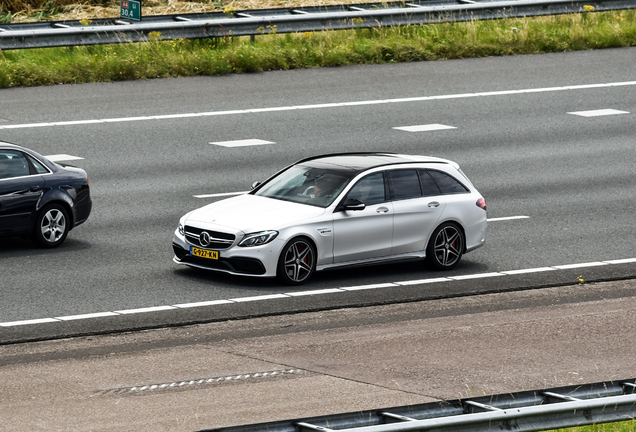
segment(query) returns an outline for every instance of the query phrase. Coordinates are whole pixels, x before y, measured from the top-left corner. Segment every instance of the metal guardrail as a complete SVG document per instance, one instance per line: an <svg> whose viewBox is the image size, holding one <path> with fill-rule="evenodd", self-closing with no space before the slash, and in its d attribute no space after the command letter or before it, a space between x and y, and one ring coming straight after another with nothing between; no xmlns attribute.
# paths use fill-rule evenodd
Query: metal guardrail
<svg viewBox="0 0 636 432"><path fill-rule="evenodd" d="M314 32L318 31L381 27L460 21L482 20L585 12L585 6L593 6L595 11L619 10L636 8L636 0L518 0L514 1L454 0L406 0L401 2L373 3L327 7L305 7L295 8L234 11L230 14L221 13L144 16L143 22L135 23L120 19L97 19L84 26L80 21L57 21L21 24L0 24L0 50L105 44L147 41L150 33L157 32L166 40L183 38L192 39L237 36L254 36L271 33Z"/></svg>
<svg viewBox="0 0 636 432"><path fill-rule="evenodd" d="M201 432L406 432L432 431L477 432L508 430L513 431L537 431L619 421L630 420L636 418L636 379L606 382L480 397L342 414L215 429L207 429Z"/></svg>

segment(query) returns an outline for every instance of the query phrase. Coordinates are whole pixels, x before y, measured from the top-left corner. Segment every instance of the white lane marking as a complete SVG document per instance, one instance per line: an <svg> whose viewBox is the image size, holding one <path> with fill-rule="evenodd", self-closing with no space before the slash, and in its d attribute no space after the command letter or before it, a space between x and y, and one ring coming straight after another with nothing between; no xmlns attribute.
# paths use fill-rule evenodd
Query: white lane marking
<svg viewBox="0 0 636 432"><path fill-rule="evenodd" d="M581 268L599 266L609 265L608 263L604 262L590 262L588 263L582 263L576 264L562 265L554 266L555 268L560 269L570 269Z"/></svg>
<svg viewBox="0 0 636 432"><path fill-rule="evenodd" d="M215 300L211 301L207 301L191 303L180 304L174 305L175 307L180 308L190 308L197 307L210 306L224 304L233 303L232 301L228 300Z"/></svg>
<svg viewBox="0 0 636 432"><path fill-rule="evenodd" d="M375 289L434 283L452 282L456 281L531 273L609 265L617 265L631 263L636 263L636 258L622 259L544 267L512 270L506 271L455 276L444 278L434 278L356 286L337 288L331 288L309 291L295 292L246 297L223 300L216 300L167 306L162 306L123 310L112 312L105 312L54 318L35 319L0 323L0 327L9 327L36 324L53 323L77 319L83 319L103 317L172 310L186 308L221 305L266 300L290 298L302 296L328 294L370 289Z"/></svg>
<svg viewBox="0 0 636 432"><path fill-rule="evenodd" d="M600 109L598 110L581 111L575 112L569 112L569 114L586 117L592 117L612 115L627 114L630 112L611 109Z"/></svg>
<svg viewBox="0 0 636 432"><path fill-rule="evenodd" d="M314 295L343 292L341 291L344 291L342 289L334 288L329 288L331 289L326 289L309 291L295 292L291 292L285 293L285 295L293 297L302 296Z"/></svg>
<svg viewBox="0 0 636 432"><path fill-rule="evenodd" d="M452 281L452 279L448 278L432 278L430 279L423 279L407 281L395 282L398 285L404 286L434 283Z"/></svg>
<svg viewBox="0 0 636 432"><path fill-rule="evenodd" d="M150 307L133 309L121 310L115 311L115 313L125 315L131 314L144 313L162 311L176 309L176 307L172 306L157 306L155 307Z"/></svg>
<svg viewBox="0 0 636 432"><path fill-rule="evenodd" d="M397 285L394 283L381 283L379 284L372 284L359 286L345 287L341 287L340 289L344 291L354 291L358 290L375 289L380 288L393 287Z"/></svg>
<svg viewBox="0 0 636 432"><path fill-rule="evenodd" d="M346 107L359 105L376 104L405 103L436 100L479 97L488 97L506 95L521 95L531 93L538 93L558 91L568 91L609 87L632 86L636 85L636 81L605 83L567 86L559 87L496 91L460 94L399 98L383 100L357 101L338 103L332 103L279 107L255 108L240 110L177 114L121 118L97 119L92 119L64 122L33 123L27 124L1 125L0 129L8 129L42 127L77 125L91 123L106 123L132 121L154 120L170 118L175 118L173 119L203 116L236 115L255 113L310 109L316 109Z"/></svg>
<svg viewBox="0 0 636 432"><path fill-rule="evenodd" d="M63 321L77 320L84 319L96 318L114 316L119 316L120 314L113 312L102 312L100 313L96 313L77 315L66 316L60 317L56 317L55 319Z"/></svg>
<svg viewBox="0 0 636 432"><path fill-rule="evenodd" d="M471 279L486 278L493 277L506 276L502 273L498 272L494 272L490 273L484 273L468 275L453 276L449 276L449 279L456 280L466 280Z"/></svg>
<svg viewBox="0 0 636 432"><path fill-rule="evenodd" d="M197 195L193 195L193 197L198 198L208 198L217 197L228 196L239 195L247 193L249 191L243 191L239 192L235 192L223 193L211 194Z"/></svg>
<svg viewBox="0 0 636 432"><path fill-rule="evenodd" d="M531 218L528 216L511 216L507 217L491 218L487 219L488 222L499 221L515 220L522 219L526 219Z"/></svg>
<svg viewBox="0 0 636 432"><path fill-rule="evenodd" d="M542 272L549 271L553 271L557 270L556 268L552 267L538 267L540 268L523 269L506 271L500 272L506 275L511 275L524 274Z"/></svg>
<svg viewBox="0 0 636 432"><path fill-rule="evenodd" d="M405 131L409 132L413 132L434 131L439 130L456 129L456 127L439 124L427 124L425 125L419 125L399 127L393 127L393 129Z"/></svg>
<svg viewBox="0 0 636 432"><path fill-rule="evenodd" d="M59 320L52 318L43 318L41 319L36 319L10 322L0 323L0 326L4 327L8 327L26 325L37 324L48 323L59 322Z"/></svg>
<svg viewBox="0 0 636 432"><path fill-rule="evenodd" d="M85 159L81 157L64 154L55 154L57 155L52 155L44 156L48 159L53 162L68 161L77 160L81 160Z"/></svg>
<svg viewBox="0 0 636 432"><path fill-rule="evenodd" d="M226 147L237 147L254 146L259 145L274 144L274 142L267 141L258 139L247 139L243 140L226 141L220 142L211 142L208 144L221 146Z"/></svg>

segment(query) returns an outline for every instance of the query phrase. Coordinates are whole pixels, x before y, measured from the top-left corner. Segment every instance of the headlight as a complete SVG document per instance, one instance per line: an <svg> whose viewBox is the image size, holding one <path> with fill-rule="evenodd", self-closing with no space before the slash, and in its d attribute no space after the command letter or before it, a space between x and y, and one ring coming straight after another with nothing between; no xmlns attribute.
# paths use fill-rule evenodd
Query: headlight
<svg viewBox="0 0 636 432"><path fill-rule="evenodd" d="M182 223L179 223L178 227L178 231L180 235L184 236L185 234L184 227Z"/></svg>
<svg viewBox="0 0 636 432"><path fill-rule="evenodd" d="M278 231L262 231L262 232L247 234L241 241L238 245L244 247L255 246L259 246L268 243L274 239L278 235Z"/></svg>

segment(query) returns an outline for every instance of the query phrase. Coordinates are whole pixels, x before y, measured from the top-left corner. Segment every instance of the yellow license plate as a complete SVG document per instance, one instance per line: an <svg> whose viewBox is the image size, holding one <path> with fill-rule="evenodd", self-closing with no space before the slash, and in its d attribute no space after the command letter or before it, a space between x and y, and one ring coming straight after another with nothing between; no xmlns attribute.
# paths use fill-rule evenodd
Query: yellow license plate
<svg viewBox="0 0 636 432"><path fill-rule="evenodd" d="M218 251L209 250L197 248L192 246L190 251L191 255L204 258L217 260L219 259L219 255Z"/></svg>

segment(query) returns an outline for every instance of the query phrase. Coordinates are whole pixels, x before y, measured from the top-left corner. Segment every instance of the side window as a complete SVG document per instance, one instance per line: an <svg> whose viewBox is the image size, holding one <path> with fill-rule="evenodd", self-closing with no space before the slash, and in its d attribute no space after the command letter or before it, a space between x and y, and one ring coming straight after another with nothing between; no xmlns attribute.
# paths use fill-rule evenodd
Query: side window
<svg viewBox="0 0 636 432"><path fill-rule="evenodd" d="M466 193L470 191L467 188L454 178L447 174L439 171L431 170L427 170L431 176L435 181L443 194L453 194Z"/></svg>
<svg viewBox="0 0 636 432"><path fill-rule="evenodd" d="M38 161L30 156L31 155L26 155L28 159L32 165L35 169L36 174L45 174L49 172L49 170L45 167Z"/></svg>
<svg viewBox="0 0 636 432"><path fill-rule="evenodd" d="M427 170L419 170L421 189L422 187L422 196L435 196L441 194L440 190L429 174Z"/></svg>
<svg viewBox="0 0 636 432"><path fill-rule="evenodd" d="M367 205L377 204L385 201L385 189L383 173L376 173L367 176L358 181L348 193L346 198L352 198L357 199Z"/></svg>
<svg viewBox="0 0 636 432"><path fill-rule="evenodd" d="M0 178L11 178L31 175L30 174L29 165L25 157L21 152L13 151L4 151L0 153Z"/></svg>
<svg viewBox="0 0 636 432"><path fill-rule="evenodd" d="M394 200L399 200L420 197L422 196L420 185L420 181L416 170L412 169L413 170L397 170L389 172L393 189Z"/></svg>

